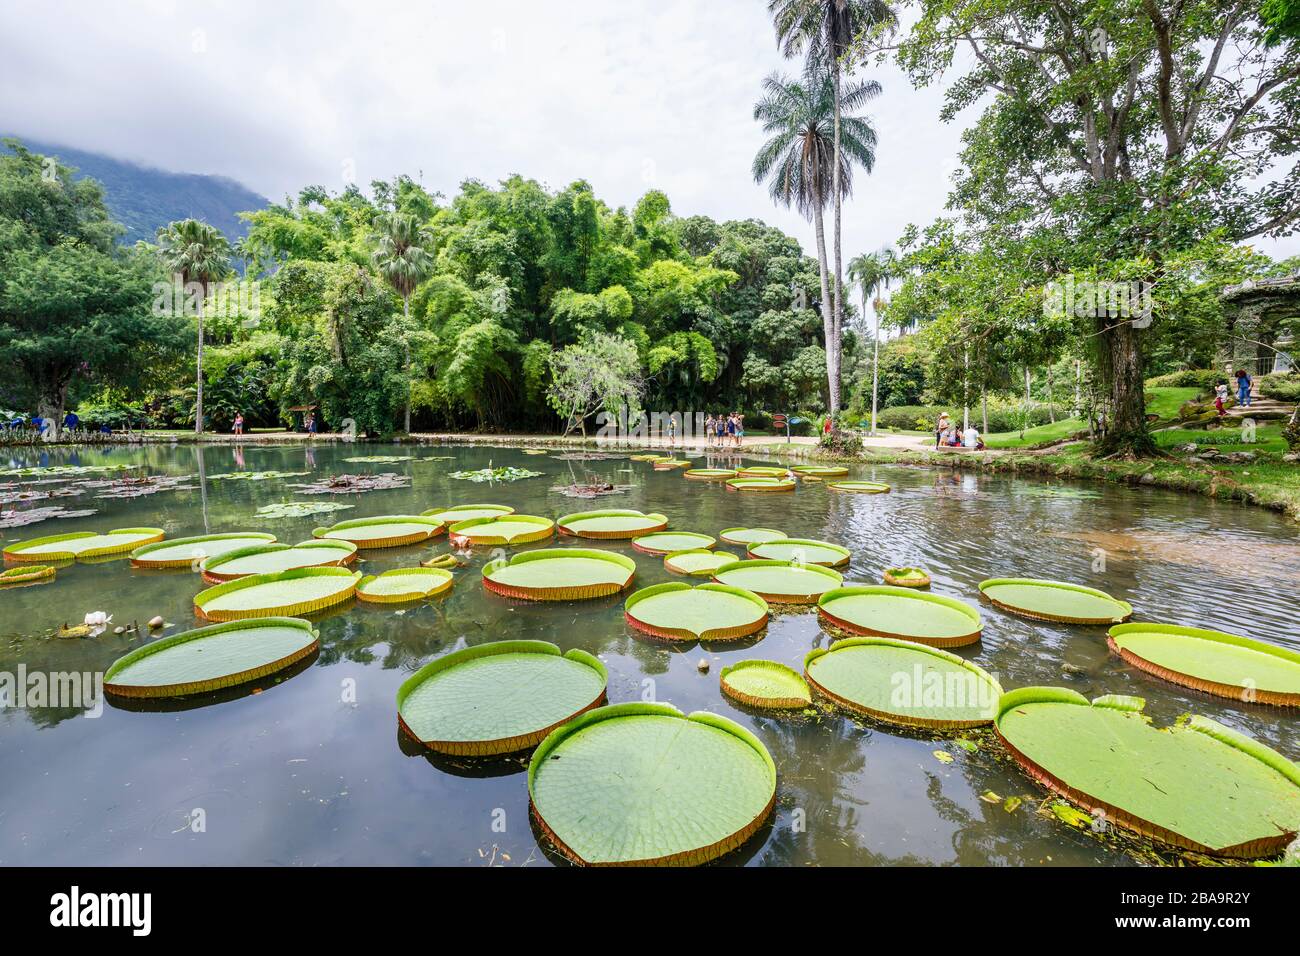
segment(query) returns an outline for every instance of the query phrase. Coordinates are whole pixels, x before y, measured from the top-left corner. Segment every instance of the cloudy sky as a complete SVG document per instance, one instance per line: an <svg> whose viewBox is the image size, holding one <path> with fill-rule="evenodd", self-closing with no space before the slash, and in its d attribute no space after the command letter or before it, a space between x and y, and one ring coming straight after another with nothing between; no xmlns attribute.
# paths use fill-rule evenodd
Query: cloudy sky
<svg viewBox="0 0 1300 956"><path fill-rule="evenodd" d="M762 138L751 112L765 74L798 67L779 58L763 0L506 0L490 3L339 0L66 2L0 3L0 128L65 145L94 150L172 170L224 174L276 200L311 183L339 189L350 177L363 184L404 172L449 195L466 176L491 182L517 172L556 188L584 177L609 205L630 205L649 187L664 189L678 214L766 219L798 237L811 253L812 229L794 213L775 208L748 170ZM860 179L845 217L845 257L893 243L908 222L927 223L942 211L962 126L940 124L941 87L915 91L893 66L866 70L885 90L870 111L881 139L875 173ZM1272 254L1300 253L1300 240L1259 245Z"/></svg>

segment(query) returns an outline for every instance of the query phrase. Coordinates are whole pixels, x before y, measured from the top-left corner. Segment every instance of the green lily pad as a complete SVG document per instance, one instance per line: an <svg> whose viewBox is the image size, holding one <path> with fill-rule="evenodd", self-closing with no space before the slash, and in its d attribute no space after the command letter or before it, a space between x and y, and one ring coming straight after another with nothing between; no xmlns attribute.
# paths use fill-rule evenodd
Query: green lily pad
<svg viewBox="0 0 1300 956"><path fill-rule="evenodd" d="M319 539L348 541L361 549L377 549L421 543L442 533L445 527L438 519L419 516L397 515L356 519L340 522L328 528L318 528L312 533Z"/></svg>
<svg viewBox="0 0 1300 956"><path fill-rule="evenodd" d="M741 478L765 478L784 479L788 477L791 470L784 467L772 466L748 466L737 469L737 476Z"/></svg>
<svg viewBox="0 0 1300 956"><path fill-rule="evenodd" d="M361 456L345 458L343 461L351 463L362 463L385 464L404 462L413 460L413 456L375 455L371 456Z"/></svg>
<svg viewBox="0 0 1300 956"><path fill-rule="evenodd" d="M554 522L546 518L529 515L511 514L506 516L472 519L456 523L450 527L450 541L458 547L516 545L546 540L552 537L554 530Z"/></svg>
<svg viewBox="0 0 1300 956"><path fill-rule="evenodd" d="M45 581L53 581L56 576L56 570L53 566L29 564L0 571L0 587L23 584L30 584Z"/></svg>
<svg viewBox="0 0 1300 956"><path fill-rule="evenodd" d="M771 660L743 660L722 668L720 675L720 690L728 697L746 706L762 709L801 709L811 705L811 692L803 677L786 665Z"/></svg>
<svg viewBox="0 0 1300 956"><path fill-rule="evenodd" d="M800 477L823 479L843 477L848 475L848 468L839 466L821 466L803 465L791 467L791 471Z"/></svg>
<svg viewBox="0 0 1300 956"><path fill-rule="evenodd" d="M783 479L756 477L739 477L727 480L725 484L728 490L740 492L754 492L765 493L794 491L797 483L792 477Z"/></svg>
<svg viewBox="0 0 1300 956"><path fill-rule="evenodd" d="M1300 707L1300 653L1257 640L1217 631L1167 624L1134 623L1117 625L1109 630L1108 644L1111 650L1136 667L1171 682L1230 699L1281 706Z"/></svg>
<svg viewBox="0 0 1300 956"><path fill-rule="evenodd" d="M603 663L586 652L575 648L562 655L558 646L546 642L521 640L490 643L456 651L425 665L400 686L397 696L398 722L406 733L432 750L451 755L482 756L514 752L535 746L557 727L603 701L608 677Z"/></svg>
<svg viewBox="0 0 1300 956"><path fill-rule="evenodd" d="M143 545L163 540L164 532L159 528L130 528L113 530L106 533L81 532L38 538L12 544L4 548L3 555L6 560L21 562L84 559L124 554Z"/></svg>
<svg viewBox="0 0 1300 956"><path fill-rule="evenodd" d="M354 505L323 501L314 501L310 502L285 502L259 507L255 513L256 518L267 520L295 518L352 509Z"/></svg>
<svg viewBox="0 0 1300 956"><path fill-rule="evenodd" d="M748 554L750 558L822 565L828 567L840 567L848 564L851 558L851 553L847 548L827 542L809 539L798 539L784 538L753 543L748 546Z"/></svg>
<svg viewBox="0 0 1300 956"><path fill-rule="evenodd" d="M1008 612L1032 619L1081 624L1102 624L1121 623L1133 614L1133 606L1096 589L1062 582L1034 579L1012 578L984 580L979 586L982 595L994 605Z"/></svg>
<svg viewBox="0 0 1300 956"><path fill-rule="evenodd" d="M561 534L597 539L630 539L665 529L668 523L666 516L656 513L645 513L633 510L595 510L562 516L556 523Z"/></svg>
<svg viewBox="0 0 1300 956"><path fill-rule="evenodd" d="M458 480L465 480L477 483L503 481L514 481L538 477L544 473L516 467L507 466L494 468L485 468L477 470L449 472L448 477Z"/></svg>
<svg viewBox="0 0 1300 956"><path fill-rule="evenodd" d="M827 593L819 600L818 613L824 621L855 634L899 638L936 647L963 646L978 641L982 631L982 619L978 609L958 600L912 589L880 585L844 587Z"/></svg>
<svg viewBox="0 0 1300 956"><path fill-rule="evenodd" d="M941 649L907 641L878 637L863 637L837 641L829 649L817 648L809 652L804 661L805 677L814 690L850 712L901 725L939 729L957 729L985 725L993 722L1002 690L996 679L978 666Z"/></svg>
<svg viewBox="0 0 1300 956"><path fill-rule="evenodd" d="M582 600L615 594L630 585L636 569L635 562L623 555L598 550L560 548L528 551L488 563L483 569L483 584L489 590L508 597L536 600Z"/></svg>
<svg viewBox="0 0 1300 956"><path fill-rule="evenodd" d="M346 541L321 539L302 542L294 545L278 544L266 544L239 549L205 559L200 567L205 582L214 584L254 574L276 573L305 567L342 566L353 561L357 551L356 545Z"/></svg>
<svg viewBox="0 0 1300 956"><path fill-rule="evenodd" d="M113 663L104 675L104 691L120 696L142 698L173 697L208 692L241 684L286 668L315 652L319 646L319 636L309 622L294 618L268 617L250 621L238 621L199 628L159 640L128 653Z"/></svg>
<svg viewBox="0 0 1300 956"><path fill-rule="evenodd" d="M275 535L255 532L239 532L198 536L171 540L145 545L132 551L130 558L132 566L143 568L171 568L190 567L196 570L204 558L219 556L237 550L275 542Z"/></svg>
<svg viewBox="0 0 1300 956"><path fill-rule="evenodd" d="M836 481L828 483L828 487L837 491L856 493L871 494L889 493L892 487L885 483L869 481Z"/></svg>
<svg viewBox="0 0 1300 956"><path fill-rule="evenodd" d="M930 575L924 569L909 567L891 567L885 569L883 576L885 584L898 587L913 587L918 588L929 587L931 583Z"/></svg>
<svg viewBox="0 0 1300 956"><path fill-rule="evenodd" d="M255 618L311 614L347 601L354 596L361 573L338 567L310 567L270 574L249 575L203 590L194 599L195 612L201 617L218 622Z"/></svg>
<svg viewBox="0 0 1300 956"><path fill-rule="evenodd" d="M1300 767L1259 742L1204 717L1193 716L1175 727L1156 729L1141 713L1145 701L1129 697L1101 697L1091 702L1071 689L1029 686L1006 693L1000 701L994 728L1023 769L1045 787L1111 822L1182 848L1224 857L1245 858L1279 855L1300 829Z"/></svg>
<svg viewBox="0 0 1300 956"><path fill-rule="evenodd" d="M570 721L547 737L534 753L527 773L533 814L546 837L569 859L586 865L698 865L714 860L746 843L770 816L775 801L776 771L769 753L753 734L733 722L713 714L697 712L687 716L667 704L631 703L600 708Z"/></svg>
<svg viewBox="0 0 1300 956"><path fill-rule="evenodd" d="M711 549L716 543L716 539L711 536L692 532L661 531L637 537L631 541L633 548L644 553L655 555L664 555L677 551L697 549Z"/></svg>
<svg viewBox="0 0 1300 956"><path fill-rule="evenodd" d="M753 528L735 527L721 530L719 537L722 541L732 544L749 545L785 539L789 536L785 532L769 528Z"/></svg>
<svg viewBox="0 0 1300 956"><path fill-rule="evenodd" d="M425 599L449 590L453 583L453 575L447 570L421 567L392 569L377 575L367 575L358 582L356 596L360 601L372 603L400 603Z"/></svg>
<svg viewBox="0 0 1300 956"><path fill-rule="evenodd" d="M654 470L690 469L692 462L687 460L671 458L658 458L653 461L652 466Z"/></svg>
<svg viewBox="0 0 1300 956"><path fill-rule="evenodd" d="M724 480L736 477L737 473L734 469L702 468L686 469L682 474L686 478L694 480L717 481Z"/></svg>
<svg viewBox="0 0 1300 956"><path fill-rule="evenodd" d="M671 582L642 589L630 596L625 605L625 617L633 628L661 639L717 641L739 639L760 631L767 622L769 611L766 601L751 592L721 584L711 583L693 587L687 583Z"/></svg>
<svg viewBox="0 0 1300 956"><path fill-rule="evenodd" d="M745 560L726 565L714 572L713 579L718 582L752 591L771 603L796 604L813 604L825 593L843 585L843 576L832 569L812 564L798 564L788 561L760 560Z"/></svg>
<svg viewBox="0 0 1300 956"><path fill-rule="evenodd" d="M291 477L299 477L307 475L307 472L286 472L270 470L268 471L252 472L246 471L209 475L207 479L213 481L228 480L259 481L281 479Z"/></svg>
<svg viewBox="0 0 1300 956"><path fill-rule="evenodd" d="M423 517L431 517L442 521L444 525L449 526L455 523L482 518L498 517L513 514L516 509L508 506L492 504L467 504L441 509L431 509L421 513Z"/></svg>
<svg viewBox="0 0 1300 956"><path fill-rule="evenodd" d="M690 549L667 554L664 559L665 569L673 573L697 576L711 576L714 570L724 565L732 563L738 559L734 554L706 549Z"/></svg>

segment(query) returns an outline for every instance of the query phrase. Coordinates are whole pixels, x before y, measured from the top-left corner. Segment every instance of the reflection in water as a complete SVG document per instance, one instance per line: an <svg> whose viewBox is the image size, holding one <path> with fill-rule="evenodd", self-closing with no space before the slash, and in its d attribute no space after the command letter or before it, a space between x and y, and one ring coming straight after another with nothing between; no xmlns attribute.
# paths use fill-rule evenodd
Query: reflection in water
<svg viewBox="0 0 1300 956"><path fill-rule="evenodd" d="M608 699L668 701L684 711L713 710L751 729L772 752L780 779L772 824L720 864L1127 864L1127 843L1077 830L1037 811L1046 795L1008 760L990 733L967 734L971 748L830 713L782 718L739 709L719 694L718 672L741 657L766 657L799 668L806 652L829 642L812 609L777 613L756 641L675 646L640 639L625 625L621 596L570 604L511 602L484 593L479 578L490 551L471 552L446 597L412 606L340 606L314 620L322 635L320 656L269 692L207 697L206 705L158 713L108 707L94 720L73 709L0 712L0 762L26 771L6 777L0 861L6 864L458 864L559 862L539 848L529 817L523 759L485 765L437 758L394 744L396 688L419 666L454 649L509 638L538 638L598 655L609 669ZM548 517L605 506L664 511L675 529L710 533L732 526L765 526L844 544L855 552L846 581L875 583L887 565L929 568L934 592L976 601L978 581L995 576L1046 577L1099 587L1135 605L1137 618L1234 630L1300 650L1293 604L1278 597L1300 574L1297 528L1268 511L1151 489L1053 483L1051 489L1087 489L1092 495L1042 493L1023 479L898 467L854 466L850 478L888 481L891 495L846 495L806 482L791 496L746 496L621 459L568 462L501 448L444 449L452 459L386 465L411 480L411 487L333 498L353 506L347 517L419 511L459 503L493 500ZM121 626L163 615L168 635L200 625L191 602L203 585L196 573L143 573L118 560L63 566L54 585L0 592L0 670L102 671L117 657L153 639L146 631L58 641L47 636L57 625L103 609ZM1064 684L1088 696L1127 692L1148 698L1148 711L1160 726L1192 709L1300 758L1300 745L1281 711L1211 698L1148 678L1107 653L1104 628L1032 622L984 606L984 639L959 651L1010 687ZM5 542L63 532L156 525L170 536L262 529L289 543L309 539L321 516L259 521L256 508L296 498L284 481L208 483L203 449L152 445L90 450L40 449L51 465L128 463L166 474L199 473L198 487L134 499L104 499L100 514L3 532ZM373 466L345 463L355 446L246 445L239 470L311 471L309 481ZM448 548L442 538L429 545L365 553L356 566L366 574L416 565ZM491 461L545 472L539 479L483 485L449 479L448 471L480 469ZM593 502L574 501L550 490L575 478L631 486L625 493ZM606 544L637 562L636 587L680 579L623 542ZM171 823L198 806L208 811L205 835ZM753 461L718 453L694 457L696 465L731 467ZM367 454L412 454L408 447L367 449Z"/></svg>

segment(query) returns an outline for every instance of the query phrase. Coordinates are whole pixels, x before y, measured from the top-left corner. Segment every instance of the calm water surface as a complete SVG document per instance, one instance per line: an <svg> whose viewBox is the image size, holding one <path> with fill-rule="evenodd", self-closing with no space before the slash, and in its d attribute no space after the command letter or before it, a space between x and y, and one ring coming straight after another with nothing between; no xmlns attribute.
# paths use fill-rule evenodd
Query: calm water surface
<svg viewBox="0 0 1300 956"><path fill-rule="evenodd" d="M798 667L808 649L830 643L814 611L778 611L760 640L742 646L666 647L638 639L624 624L621 598L566 604L512 603L485 593L477 572L488 555L478 553L446 598L403 610L354 604L318 620L323 650L309 667L260 693L209 698L188 709L147 713L106 706L98 719L63 710L0 711L0 865L163 864L355 864L550 865L557 862L530 827L524 761L465 766L410 753L397 732L394 698L399 684L423 663L460 647L509 638L540 639L597 653L608 664L611 703L653 696L685 710L710 709L749 726L770 749L779 772L777 808L772 822L725 865L1065 864L1126 865L1140 859L1132 842L1077 832L1037 809L1045 794L1003 757L987 733L972 753L939 736L909 735L828 712L815 719L757 717L732 706L718 691L719 668L743 657L766 657ZM1156 490L1054 483L1047 495L1042 482L884 466L855 468L852 477L888 481L892 495L842 495L813 483L785 495L744 495L626 460L570 462L510 449L338 445L249 447L51 450L44 456L2 453L2 465L134 463L156 474L196 475L193 488L133 499L64 498L42 503L100 510L94 517L56 520L0 532L5 542L74 531L160 525L170 537L242 530L268 530L289 544L336 520L487 501L550 517L601 506L663 511L675 529L715 534L729 525L766 526L841 543L854 551L848 581L876 583L886 565L921 565L932 571L934 592L975 601L978 581L991 576L1048 577L1099 587L1134 604L1137 618L1227 629L1300 649L1295 596L1300 590L1297 527L1269 512ZM102 609L119 625L163 615L173 633L196 626L191 600L203 584L195 573L133 571L126 560L61 568L55 584L0 591L0 670L98 671L150 638L109 633L85 640L51 639L50 630ZM1104 629L1028 622L986 607L983 640L959 652L998 676L1005 688L1036 684L1067 685L1090 697L1105 693L1138 694L1161 725L1192 709L1262 739L1295 760L1300 754L1292 723L1274 709L1222 701L1148 679L1107 653ZM285 484L339 473L387 471L409 475L412 487L353 496L301 497ZM336 501L355 506L335 516L255 520L258 506L287 500ZM490 464L542 470L542 477L494 486L451 480L446 473ZM370 552L358 567L369 573L410 565L448 549L445 536L433 546ZM599 476L631 490L592 501L571 500L553 488ZM608 543L637 561L636 587L678 579L625 543ZM213 474L243 470L306 471L311 477L258 482L209 480ZM346 463L343 458L376 453L453 459L381 465ZM1025 798L1014 813L980 798L987 792ZM197 809L207 829L194 832Z"/></svg>

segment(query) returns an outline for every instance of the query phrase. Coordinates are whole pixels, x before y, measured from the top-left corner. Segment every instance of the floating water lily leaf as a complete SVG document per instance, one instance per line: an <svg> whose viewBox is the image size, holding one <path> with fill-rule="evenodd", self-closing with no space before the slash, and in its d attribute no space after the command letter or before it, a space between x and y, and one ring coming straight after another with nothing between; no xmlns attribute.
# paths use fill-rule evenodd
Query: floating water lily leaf
<svg viewBox="0 0 1300 956"><path fill-rule="evenodd" d="M692 462L688 460L675 459L671 458L662 458L654 460L652 468L656 470L690 469Z"/></svg>
<svg viewBox="0 0 1300 956"><path fill-rule="evenodd" d="M514 752L535 746L558 726L603 702L608 673L601 661L586 652L575 648L562 655L556 645L539 641L518 640L490 643L455 651L424 666L400 686L397 696L398 722L406 733L432 750L451 755L482 756Z"/></svg>
<svg viewBox="0 0 1300 956"><path fill-rule="evenodd" d="M37 477L45 478L60 477L72 477L90 474L132 470L142 466L137 465L123 464L107 464L103 465L73 466L63 465L22 467L0 470L0 476Z"/></svg>
<svg viewBox="0 0 1300 956"><path fill-rule="evenodd" d="M244 471L212 475L208 476L208 480L216 481L227 480L262 481L305 476L309 472L288 472L269 470L254 472Z"/></svg>
<svg viewBox="0 0 1300 956"><path fill-rule="evenodd" d="M282 670L315 652L319 646L319 636L308 621L286 617L267 617L256 620L225 623L200 628L159 640L130 652L113 663L104 675L104 691L114 695L137 698L173 697L208 692L241 684Z"/></svg>
<svg viewBox="0 0 1300 956"><path fill-rule="evenodd" d="M453 576L448 570L421 567L393 569L380 574L363 577L358 584L356 595L360 601L375 603L400 603L428 598L442 593L452 588Z"/></svg>
<svg viewBox="0 0 1300 956"><path fill-rule="evenodd" d="M119 479L87 481L79 483L82 488L102 490L94 497L98 499L117 499L134 498L172 490L194 490L195 486L186 483L196 476L188 475L180 476L158 476L128 477Z"/></svg>
<svg viewBox="0 0 1300 956"><path fill-rule="evenodd" d="M809 539L778 539L759 541L748 546L748 556L757 559L788 561L806 564L814 564L830 567L840 567L848 564L851 558L851 552L844 547L827 542Z"/></svg>
<svg viewBox="0 0 1300 956"><path fill-rule="evenodd" d="M483 584L489 591L509 597L536 600L582 600L614 594L629 586L635 573L635 562L623 555L597 550L559 548L528 551L488 563L483 569Z"/></svg>
<svg viewBox="0 0 1300 956"><path fill-rule="evenodd" d="M313 533L315 538L349 541L361 549L375 549L401 546L423 542L442 533L446 529L438 519L408 515L396 515L356 519L340 522L328 528L317 528Z"/></svg>
<svg viewBox="0 0 1300 956"><path fill-rule="evenodd" d="M422 516L436 518L448 526L459 522L482 518L498 517L515 513L514 507L495 504L466 504L447 508L437 509L432 509L422 512Z"/></svg>
<svg viewBox="0 0 1300 956"><path fill-rule="evenodd" d="M683 476L688 479L718 481L736 477L737 473L734 469L716 468L692 468L684 471Z"/></svg>
<svg viewBox="0 0 1300 956"><path fill-rule="evenodd" d="M571 514L560 517L556 523L560 533L595 539L630 539L665 529L668 523L667 517L657 513L645 513L633 510L598 510Z"/></svg>
<svg viewBox="0 0 1300 956"><path fill-rule="evenodd" d="M1111 650L1133 666L1171 682L1219 696L1242 701L1293 707L1300 706L1300 653L1257 640L1217 631L1167 624L1120 624L1109 630L1108 644Z"/></svg>
<svg viewBox="0 0 1300 956"><path fill-rule="evenodd" d="M693 587L687 583L671 582L644 588L630 596L625 605L625 617L632 628L665 640L685 640L722 641L742 638L761 630L767 622L769 610L765 601L754 593L714 582Z"/></svg>
<svg viewBox="0 0 1300 956"><path fill-rule="evenodd" d="M390 473L376 475L360 474L345 474L330 476L309 484L290 483L289 487L297 488L297 493L308 495L341 494L358 494L372 491L402 489L411 487L411 478Z"/></svg>
<svg viewBox="0 0 1300 956"><path fill-rule="evenodd" d="M450 528L450 541L458 547L516 545L551 539L554 532L554 522L546 518L529 515L510 514L504 516L472 519L455 523Z"/></svg>
<svg viewBox="0 0 1300 956"><path fill-rule="evenodd" d="M733 544L748 545L778 540L787 539L787 534L785 532L769 528L752 528L734 527L721 530L719 537L722 541Z"/></svg>
<svg viewBox="0 0 1300 956"><path fill-rule="evenodd" d="M342 460L349 463L361 463L384 464L404 462L413 460L413 456L373 455L375 456L360 456L346 458Z"/></svg>
<svg viewBox="0 0 1300 956"><path fill-rule="evenodd" d="M711 549L716 543L716 539L711 536L699 533L680 531L660 531L634 538L631 543L636 550L653 555L664 555L677 551L697 549Z"/></svg>
<svg viewBox="0 0 1300 956"><path fill-rule="evenodd" d="M725 695L746 706L764 709L801 709L811 704L810 689L802 676L784 664L768 660L743 660L722 668L720 675L720 688Z"/></svg>
<svg viewBox="0 0 1300 956"><path fill-rule="evenodd" d="M848 468L839 466L805 465L791 467L791 471L800 477L823 479L843 477L848 475Z"/></svg>
<svg viewBox="0 0 1300 956"><path fill-rule="evenodd" d="M737 476L743 478L767 478L784 479L789 477L790 470L784 467L768 466L746 466L737 470Z"/></svg>
<svg viewBox="0 0 1300 956"><path fill-rule="evenodd" d="M1050 790L1114 823L1182 848L1224 857L1247 858L1280 854L1300 829L1300 768L1266 745L1206 718L1195 715L1175 727L1155 729L1142 715L1142 699L1104 697L1091 701L1066 688L1028 687L1008 692L1000 701L994 728L1024 771Z"/></svg>
<svg viewBox="0 0 1300 956"><path fill-rule="evenodd" d="M629 456L629 460L639 462L653 462L663 457L655 453L644 453L642 454L636 454Z"/></svg>
<svg viewBox="0 0 1300 956"><path fill-rule="evenodd" d="M6 560L22 562L81 559L109 556L128 553L141 545L163 540L164 532L159 528L128 528L114 530L101 534L93 532L80 532L34 539L15 543L4 548L3 555Z"/></svg>
<svg viewBox="0 0 1300 956"><path fill-rule="evenodd" d="M98 513L96 509L70 510L57 506L32 508L21 511L0 511L0 529L7 529L21 527L50 519L65 519L91 516Z"/></svg>
<svg viewBox="0 0 1300 956"><path fill-rule="evenodd" d="M53 566L41 565L27 565L6 569L0 572L0 587L21 584L29 584L41 581L52 581L56 575L56 570Z"/></svg>
<svg viewBox="0 0 1300 956"><path fill-rule="evenodd" d="M690 549L667 554L664 559L665 570L675 573L696 576L711 576L714 570L724 565L735 562L737 558L734 554L706 549Z"/></svg>
<svg viewBox="0 0 1300 956"><path fill-rule="evenodd" d="M1032 619L1081 624L1108 624L1122 622L1133 614L1132 606L1099 590L1074 584L1038 579L1009 578L984 580L979 586L982 595L994 605L1008 612Z"/></svg>
<svg viewBox="0 0 1300 956"><path fill-rule="evenodd" d="M498 481L514 481L536 477L540 477L544 473L516 467L500 467L466 471L449 472L448 477L459 480L471 481L476 483Z"/></svg>
<svg viewBox="0 0 1300 956"><path fill-rule="evenodd" d="M949 764L953 763L955 758L948 752L941 750L936 750L931 753L936 759L945 764Z"/></svg>
<svg viewBox="0 0 1300 956"><path fill-rule="evenodd" d="M330 502L286 502L259 507L255 513L256 517L264 519L278 519L302 517L351 509L356 506Z"/></svg>
<svg viewBox="0 0 1300 956"><path fill-rule="evenodd" d="M275 535L255 532L239 532L197 536L147 544L132 551L130 558L132 566L140 568L180 568L189 567L196 570L204 558L219 556L237 550L275 542Z"/></svg>
<svg viewBox="0 0 1300 956"><path fill-rule="evenodd" d="M892 487L885 483L869 481L835 481L828 483L828 487L836 491L872 494L889 493Z"/></svg>
<svg viewBox="0 0 1300 956"><path fill-rule="evenodd" d="M929 587L931 583L930 575L924 569L909 567L891 567L885 569L883 577L885 584L898 587L909 587L920 588Z"/></svg>
<svg viewBox="0 0 1300 956"><path fill-rule="evenodd" d="M818 610L823 621L856 634L899 638L937 647L963 646L978 641L982 631L982 619L978 609L959 600L916 590L885 585L849 586L829 592L820 598Z"/></svg>
<svg viewBox="0 0 1300 956"><path fill-rule="evenodd" d="M1097 491L1082 489L1059 485L1049 485L1034 483L1018 483L1015 489L1015 495L1022 496L1044 497L1068 500L1076 500L1097 499L1104 497Z"/></svg>
<svg viewBox="0 0 1300 956"><path fill-rule="evenodd" d="M743 492L772 493L793 491L798 483L792 478L782 478L784 479L755 477L749 478L740 477L726 480L725 487L729 490Z"/></svg>
<svg viewBox="0 0 1300 956"><path fill-rule="evenodd" d="M745 560L722 566L714 572L713 579L717 582L748 590L773 603L790 604L813 604L825 593L840 587L844 581L842 575L832 569L812 564L799 564L788 561L762 560Z"/></svg>
<svg viewBox="0 0 1300 956"><path fill-rule="evenodd" d="M829 648L814 648L804 659L804 675L814 690L850 712L897 724L938 729L955 729L986 725L993 721L1002 690L996 679L976 665L946 651L913 642L879 637L862 637L838 641Z"/></svg>
<svg viewBox="0 0 1300 956"><path fill-rule="evenodd" d="M208 583L215 584L255 574L268 574L308 567L343 566L353 561L357 551L356 545L348 541L320 539L303 542L294 545L278 544L266 544L243 548L205 559L201 566L202 578Z"/></svg>
<svg viewBox="0 0 1300 956"><path fill-rule="evenodd" d="M310 567L269 574L250 575L203 590L193 599L197 616L217 622L280 616L292 616L314 613L347 601L353 597L362 574L340 567Z"/></svg>
<svg viewBox="0 0 1300 956"><path fill-rule="evenodd" d="M548 736L536 750L529 765L529 795L534 816L545 835L565 857L582 864L697 865L716 859L744 844L767 820L775 802L776 770L767 749L749 731L717 715L699 712L686 716L667 704L633 703L603 707L574 719Z"/></svg>

